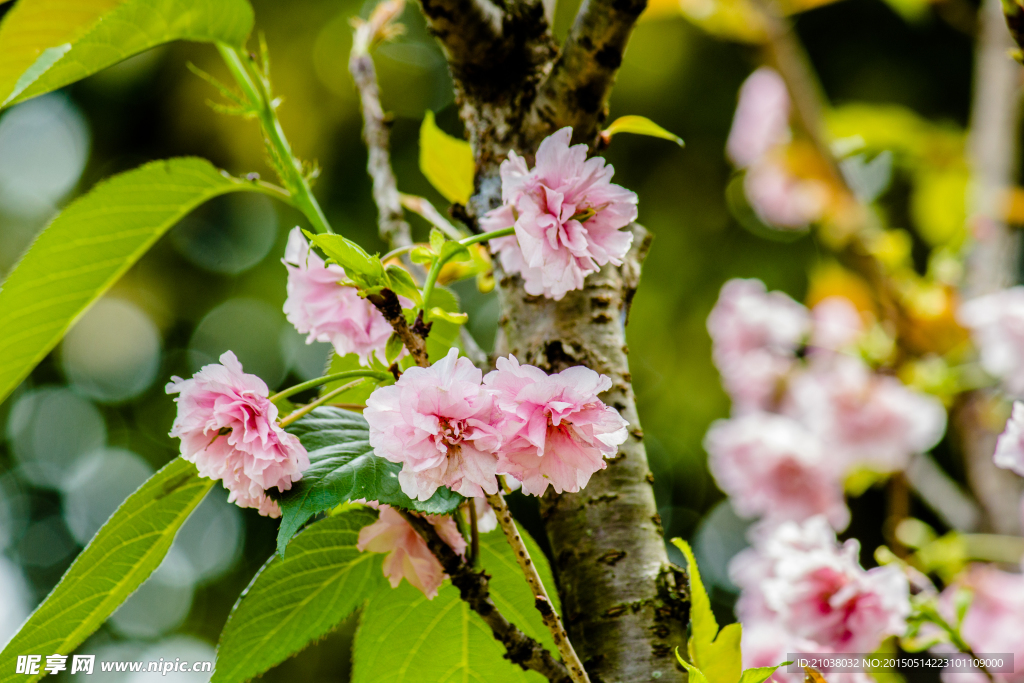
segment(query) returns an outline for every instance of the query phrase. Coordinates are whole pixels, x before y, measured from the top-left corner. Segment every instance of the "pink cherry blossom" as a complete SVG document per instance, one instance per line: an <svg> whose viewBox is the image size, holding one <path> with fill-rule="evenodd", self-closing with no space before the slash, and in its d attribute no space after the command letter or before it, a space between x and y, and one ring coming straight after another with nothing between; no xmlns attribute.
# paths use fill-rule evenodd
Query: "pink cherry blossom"
<svg viewBox="0 0 1024 683"><path fill-rule="evenodd" d="M425 541L400 513L387 505L378 505L379 516L377 521L361 529L358 536L357 547L360 551L387 553L383 563L383 572L393 588L397 587L403 578L420 591L429 599L436 597L439 589L446 576L440 563L429 549ZM434 526L440 536L457 553L464 555L466 544L452 517L428 515L426 519Z"/></svg>
<svg viewBox="0 0 1024 683"><path fill-rule="evenodd" d="M1006 423L1004 430L997 440L994 455L994 462L997 467L1011 470L1024 477L1024 403L1016 400L1013 405L1010 419Z"/></svg>
<svg viewBox="0 0 1024 683"><path fill-rule="evenodd" d="M565 491L576 492L586 485L593 473L606 467L605 458L612 457L628 435L628 423L612 408L604 404L597 395L611 388L611 379L583 366L572 367L554 375L548 375L538 368L520 364L515 357L497 359L497 369L484 377L484 384L494 393L497 410L505 417L500 427L504 443L499 454L498 472L512 476L521 481L523 493L541 496L549 484L558 493Z"/></svg>
<svg viewBox="0 0 1024 683"><path fill-rule="evenodd" d="M863 466L883 472L895 471L904 468L913 454L926 452L940 440L945 430L946 412L941 402L936 398L908 388L896 378L875 373L862 361L855 357L838 354L828 358L812 358L808 368L791 379L784 407L785 412L804 424L827 444L833 455L841 460L846 467Z"/></svg>
<svg viewBox="0 0 1024 683"><path fill-rule="evenodd" d="M428 368L411 367L404 372L395 385L377 388L369 398L364 415L369 425L369 442L378 456L403 465L398 478L403 491L409 497L428 500L440 486L447 487L468 497L497 493L496 466L500 437L496 425L498 418L491 394L481 385L482 373L468 358L458 358L458 350L453 348L446 357Z"/></svg>
<svg viewBox="0 0 1024 683"><path fill-rule="evenodd" d="M615 170L600 157L587 158L587 145L570 146L572 128L563 128L545 139L537 150L535 168L528 169L525 159L510 150L508 159L501 164L502 206L488 212L480 221L482 229L489 231L515 226L515 235L491 241L492 250L499 255L505 272L522 274L525 289L529 294L561 299L569 291L582 288L585 276L608 263L620 265L632 241L632 232L621 230L637 218L636 194L610 182Z"/></svg>
<svg viewBox="0 0 1024 683"><path fill-rule="evenodd" d="M976 298L964 303L959 310L959 321L970 330L974 342L978 348L982 367L990 374L1002 380L1007 390L1015 396L1024 396L1024 286L1016 286L1011 288Z"/></svg>
<svg viewBox="0 0 1024 683"><path fill-rule="evenodd" d="M707 320L707 328L713 342L712 355L726 389L733 401L734 411L739 412L768 408L775 402L780 388L780 382L795 365L795 352L810 330L810 317L806 308L781 292L767 292L765 285L759 280L732 279L724 284L718 299Z"/></svg>
<svg viewBox="0 0 1024 683"><path fill-rule="evenodd" d="M790 106L789 93L781 76L771 68L763 67L753 72L741 86L737 107L727 143L727 153L736 166L744 168L763 158L774 147L788 142L790 138L789 120Z"/></svg>
<svg viewBox="0 0 1024 683"><path fill-rule="evenodd" d="M831 296L820 301L812 308L813 329L810 345L814 351L840 351L853 346L864 333L864 321L862 315L849 299L841 296Z"/></svg>
<svg viewBox="0 0 1024 683"><path fill-rule="evenodd" d="M818 180L795 176L787 167L783 158L769 156L750 167L744 178L744 190L751 207L761 220L769 226L782 229L801 230L820 219L826 208L828 200L828 191L826 186Z"/></svg>
<svg viewBox="0 0 1024 683"><path fill-rule="evenodd" d="M835 529L844 529L849 522L849 512L844 501L841 475L818 438L792 419L784 416L765 413L751 413L742 416L713 423L704 440L704 446L709 455L709 466L720 488L728 494L735 510L743 517L763 516L766 524L770 525L787 520L801 521L817 514L824 514Z"/></svg>
<svg viewBox="0 0 1024 683"><path fill-rule="evenodd" d="M743 624L774 624L791 644L789 653L813 643L811 651L833 653L873 652L887 636L904 634L910 610L908 581L894 565L864 570L859 563L859 543L851 539L840 545L826 519L819 515L799 524L792 522L782 523L768 536L761 539L755 548L740 553L730 564L730 576L744 590L736 608Z"/></svg>
<svg viewBox="0 0 1024 683"><path fill-rule="evenodd" d="M307 343L318 341L331 343L339 355L356 354L365 366L375 354L383 361L387 341L392 333L392 328L379 311L368 301L360 297L355 288L338 284L347 277L344 270L336 264L327 265L310 247L298 227L290 232L283 262L288 270L287 293L284 309L287 318L301 334L307 334Z"/></svg>
<svg viewBox="0 0 1024 683"><path fill-rule="evenodd" d="M993 673L997 683L1024 683L1024 668L1019 664L1024 658L1024 575L1002 571L991 565L974 564L944 591L940 599L940 609L948 620L955 622L954 594L963 587L972 591L973 597L961 627L961 635L976 653L1013 653L1015 673ZM983 683L988 679L980 671L976 673L960 673L944 672L942 676L943 683Z"/></svg>
<svg viewBox="0 0 1024 683"><path fill-rule="evenodd" d="M190 379L173 378L166 388L168 394L177 394L178 413L169 436L181 438L181 456L197 465L200 475L221 481L230 492L229 501L244 507L257 508L263 516L279 517L280 513L277 503L265 496L266 489L275 487L282 491L290 489L309 465L307 453L297 438L281 429L276 423L278 409L269 399L268 387L260 378L244 372L235 355L229 351L220 356L221 364L206 365Z"/></svg>

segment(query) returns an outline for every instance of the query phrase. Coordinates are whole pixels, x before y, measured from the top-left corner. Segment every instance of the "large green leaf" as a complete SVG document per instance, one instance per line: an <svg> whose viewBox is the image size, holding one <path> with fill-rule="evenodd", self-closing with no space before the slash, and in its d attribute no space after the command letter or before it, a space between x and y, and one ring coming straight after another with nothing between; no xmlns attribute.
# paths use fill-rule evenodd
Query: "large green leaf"
<svg viewBox="0 0 1024 683"><path fill-rule="evenodd" d="M436 124L433 112L428 110L421 125L419 141L420 145L419 162L421 172L446 200L453 203L466 204L471 196L474 188L475 163L470 143L453 137L441 130Z"/></svg>
<svg viewBox="0 0 1024 683"><path fill-rule="evenodd" d="M220 637L213 683L238 683L254 678L298 652L315 640L322 637L380 589L387 586L382 570L382 554L359 553L356 547L359 529L376 521L376 512L363 509L352 509L312 524L294 539L287 557L274 556L257 574L234 607Z"/></svg>
<svg viewBox="0 0 1024 683"><path fill-rule="evenodd" d="M309 454L310 467L303 472L302 479L280 497L282 517L278 538L278 549L282 554L290 539L307 519L316 514L329 510L346 501L364 499L433 514L449 513L456 509L462 497L442 487L427 501L412 500L403 493L398 481L398 474L402 466L375 455L369 443L369 428L362 415L333 407L320 407L286 428L298 437Z"/></svg>
<svg viewBox="0 0 1024 683"><path fill-rule="evenodd" d="M56 89L86 77L152 47L175 40L225 43L236 46L243 46L253 25L253 12L247 0L20 0L5 17L0 32L0 106L6 106Z"/></svg>
<svg viewBox="0 0 1024 683"><path fill-rule="evenodd" d="M44 602L40 605L0 654L0 683L35 681L44 675L27 676L15 673L17 656L27 654L69 654L103 623L106 619L158 566L166 554L178 529L214 484L213 480L200 478L194 465L177 457L155 474L124 502L91 540Z"/></svg>
<svg viewBox="0 0 1024 683"><path fill-rule="evenodd" d="M460 599L458 590L448 582L431 602L423 594L404 581L397 589L380 591L369 603L364 611L354 643L352 682L357 683L440 683L471 680L492 683L519 683L545 680L538 673L524 671L504 658L504 648L495 640L489 627ZM496 531L480 537L480 561L490 575L491 595L498 609L525 633L556 652L552 639L535 607L535 600L503 535ZM554 582L544 554L524 532L523 537L545 585L553 592Z"/></svg>
<svg viewBox="0 0 1024 683"><path fill-rule="evenodd" d="M201 203L221 194L253 189L253 184L229 177L204 160L192 157L153 162L103 181L71 204L41 233L0 288L0 397L1 402L56 345L69 327L176 222Z"/></svg>

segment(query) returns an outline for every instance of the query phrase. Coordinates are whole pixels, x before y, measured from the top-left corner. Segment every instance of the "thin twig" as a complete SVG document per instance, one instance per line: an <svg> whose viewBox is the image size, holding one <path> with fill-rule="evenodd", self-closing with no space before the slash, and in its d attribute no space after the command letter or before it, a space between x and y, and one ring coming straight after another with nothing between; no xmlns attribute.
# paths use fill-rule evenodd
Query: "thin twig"
<svg viewBox="0 0 1024 683"><path fill-rule="evenodd" d="M489 577L484 570L475 570L440 537L433 525L418 515L402 510L398 510L426 542L430 550L439 561L455 587L459 589L461 598L475 611L491 630L496 640L502 643L506 651L505 657L522 668L536 671L553 683L569 683L573 680L565 666L537 641L526 635L503 615L492 600L489 590Z"/></svg>
<svg viewBox="0 0 1024 683"><path fill-rule="evenodd" d="M389 131L382 105L374 63L369 51L377 44L393 37L402 31L401 25L393 23L405 8L405 0L384 0L374 9L368 21L356 21L349 67L360 97L364 122L363 137L368 149L367 171L373 182L373 196L378 208L378 224L381 237L393 247L403 247L411 244L411 228L404 218L395 176L391 166L389 147Z"/></svg>
<svg viewBox="0 0 1024 683"><path fill-rule="evenodd" d="M496 513L499 524L513 550L516 559L535 597L535 605L552 635L563 661L566 665L574 683L589 683L589 678L569 639L559 616L556 611L539 574L519 533L511 513L503 497L500 493L487 495L487 500Z"/></svg>
<svg viewBox="0 0 1024 683"><path fill-rule="evenodd" d="M284 418L280 420L279 426L283 428L291 424L311 412L316 408L326 404L330 403L333 398L363 382L365 378L360 378L331 391L314 401L294 411Z"/></svg>
<svg viewBox="0 0 1024 683"><path fill-rule="evenodd" d="M446 234L450 239L458 241L468 236L449 221L436 209L430 201L423 197L401 193L399 193L400 202L403 207L419 215Z"/></svg>
<svg viewBox="0 0 1024 683"><path fill-rule="evenodd" d="M382 313L420 367L429 367L429 360L425 344L426 335L429 331L429 324L424 325L419 319L415 327L409 325L404 315L401 304L395 293L389 289L383 289L381 292L369 295L366 298Z"/></svg>

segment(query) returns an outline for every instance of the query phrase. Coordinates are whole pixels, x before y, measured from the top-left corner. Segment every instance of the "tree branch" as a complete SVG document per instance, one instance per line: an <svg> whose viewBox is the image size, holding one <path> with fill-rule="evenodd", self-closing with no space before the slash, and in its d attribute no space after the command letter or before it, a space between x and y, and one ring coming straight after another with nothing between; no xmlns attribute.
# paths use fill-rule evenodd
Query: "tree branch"
<svg viewBox="0 0 1024 683"><path fill-rule="evenodd" d="M499 493L487 496L487 501L495 511L500 526L514 552L516 559L535 598L535 605L552 635L563 661L567 664L573 683L590 683L590 680L571 643L537 570L519 533L514 520L503 496Z"/></svg>
<svg viewBox="0 0 1024 683"><path fill-rule="evenodd" d="M481 618L491 629L494 636L506 649L505 657L525 670L535 670L553 683L573 683L564 665L553 657L540 643L526 635L513 624L498 610L489 594L489 576L483 571L476 571L442 539L428 521L414 514L399 510L425 541L431 551L439 561L455 587L459 589L461 597Z"/></svg>
<svg viewBox="0 0 1024 683"><path fill-rule="evenodd" d="M573 141L592 144L606 116L607 102L631 34L639 16L646 7L647 0L584 0L573 25L549 76L541 87L531 111L531 118L542 137L555 130L568 126L573 127Z"/></svg>
<svg viewBox="0 0 1024 683"><path fill-rule="evenodd" d="M378 208L378 221L380 236L392 247L402 247L411 244L411 228L404 218L395 176L390 163L389 142L389 132L381 102L375 67L370 52L375 45L396 35L401 31L401 26L393 23L405 8L405 0L385 0L374 9L368 21L359 21L355 26L349 69L357 88L360 98L364 123L363 136L368 149L367 170L373 182L373 196Z"/></svg>
<svg viewBox="0 0 1024 683"><path fill-rule="evenodd" d="M421 313L414 326L409 326L403 312L401 304L396 294L389 289L384 289L380 292L366 297L380 311L399 337L420 368L430 366L425 340L429 330L429 324L424 324Z"/></svg>

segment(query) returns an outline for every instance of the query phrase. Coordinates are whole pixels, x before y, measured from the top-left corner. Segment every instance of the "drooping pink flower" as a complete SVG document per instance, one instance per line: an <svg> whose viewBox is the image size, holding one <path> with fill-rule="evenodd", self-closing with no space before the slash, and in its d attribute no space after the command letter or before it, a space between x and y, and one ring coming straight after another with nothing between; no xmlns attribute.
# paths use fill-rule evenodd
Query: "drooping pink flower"
<svg viewBox="0 0 1024 683"><path fill-rule="evenodd" d="M1005 387L1012 395L1024 397L1024 286L1016 286L998 292L978 297L964 303L959 310L958 320L971 331L972 338L979 351L981 366L991 375L1002 380Z"/></svg>
<svg viewBox="0 0 1024 683"><path fill-rule="evenodd" d="M356 354L364 366L376 354L382 361L387 342L392 333L392 328L379 311L368 301L360 297L355 288L338 284L347 277L343 268L335 264L327 265L310 247L299 228L294 228L290 233L283 262L288 270L287 293L284 309L287 319L301 334L307 334L307 343L318 341L331 343L339 355Z"/></svg>
<svg viewBox="0 0 1024 683"><path fill-rule="evenodd" d="M799 524L792 522L783 523L753 548L739 554L730 564L730 577L744 591L736 606L742 623L773 624L797 646L810 642L816 646L813 651L827 653L866 653L875 651L887 636L904 634L910 612L909 587L906 577L893 565L864 570L859 563L859 543L852 539L840 545L826 519L819 515Z"/></svg>
<svg viewBox="0 0 1024 683"><path fill-rule="evenodd" d="M615 170L599 157L587 158L587 145L570 146L572 128L563 128L545 139L538 148L534 169L528 169L525 159L510 151L508 159L501 164L502 206L488 212L479 222L486 232L515 226L515 236L491 240L492 250L499 255L505 272L522 274L525 289L529 294L561 299L569 291L581 288L585 277L607 263L620 265L632 241L632 232L621 230L638 217L636 194L610 182Z"/></svg>
<svg viewBox="0 0 1024 683"><path fill-rule="evenodd" d="M819 439L798 423L785 416L756 412L713 423L704 440L704 446L709 455L709 466L720 488L730 496L730 501L737 513L745 517L762 516L766 524L771 525L787 520L800 521L822 513L835 529L844 529L849 522L849 512L844 500L840 473Z"/></svg>
<svg viewBox="0 0 1024 683"><path fill-rule="evenodd" d="M864 333L864 321L862 315L849 299L841 296L831 296L820 301L812 309L813 328L810 345L813 351L839 351L853 346Z"/></svg>
<svg viewBox="0 0 1024 683"><path fill-rule="evenodd" d="M358 536L357 547L360 551L388 554L383 563L383 572L393 588L397 587L403 578L423 593L429 599L436 597L442 582L447 577L441 564L431 552L423 539L400 513L387 505L378 505L379 516L377 521L361 529ZM427 515L426 519L434 526L441 538L459 554L464 554L466 544L453 519L447 516Z"/></svg>
<svg viewBox="0 0 1024 683"><path fill-rule="evenodd" d="M169 436L181 438L181 456L196 465L201 476L219 480L231 492L229 500L243 507L257 508L263 516L280 517L279 505L265 495L266 489L288 490L309 465L307 453L297 438L281 429L276 423L278 409L269 399L269 389L260 378L244 372L235 355L230 350L220 357L221 364L206 365L190 379L173 378L166 388L168 394L177 394L178 413Z"/></svg>
<svg viewBox="0 0 1024 683"><path fill-rule="evenodd" d="M503 442L499 455L498 471L521 480L523 493L541 496L549 484L558 493L565 491L576 492L586 485L593 473L606 467L605 458L612 457L628 435L628 423L612 408L604 404L597 396L611 387L611 379L583 366L572 367L554 375L548 375L538 368L520 364L514 356L497 359L497 369L484 377L484 384L494 393L496 408L504 417L501 427Z"/></svg>
<svg viewBox="0 0 1024 683"><path fill-rule="evenodd" d="M1012 653L1014 662L1014 673L993 673L996 683L1024 683L1024 668L1020 664L1024 657L1024 575L1002 571L992 565L974 564L944 591L940 599L940 609L948 620L955 623L954 595L959 590L965 588L972 592L973 598L961 626L961 635L975 653ZM979 671L975 673L942 672L943 683L983 683L988 678Z"/></svg>
<svg viewBox="0 0 1024 683"><path fill-rule="evenodd" d="M369 442L378 456L403 465L399 478L403 492L410 497L426 501L439 487L444 486L468 497L497 493L496 466L500 437L496 425L498 418L491 395L481 384L482 374L468 358L458 358L458 350L453 348L446 357L428 368L413 367L406 370L396 384L376 389L367 401L367 407L363 414L369 425Z"/></svg>
<svg viewBox="0 0 1024 683"><path fill-rule="evenodd" d="M790 109L790 97L782 77L771 68L763 67L753 72L744 82L740 89L738 102L727 144L727 153L735 165L741 168L747 167L761 159L776 146L787 143L790 139L789 119Z"/></svg>
<svg viewBox="0 0 1024 683"><path fill-rule="evenodd" d="M707 328L713 343L712 356L737 413L770 407L778 393L780 380L790 372L796 361L795 352L810 329L810 317L806 308L781 292L767 292L765 285L759 280L732 279L724 284L718 299L707 320Z"/></svg>
<svg viewBox="0 0 1024 683"><path fill-rule="evenodd" d="M998 438L993 458L997 467L1011 470L1019 475L1024 477L1024 402L1015 401L1012 408L1011 416L1007 422L1003 432Z"/></svg>
<svg viewBox="0 0 1024 683"><path fill-rule="evenodd" d="M805 371L798 373L790 380L784 408L785 412L805 425L827 444L833 455L841 460L846 467L863 466L882 472L894 471L904 468L912 455L925 452L937 443L945 432L946 411L938 399L909 388L894 377L874 373L860 358L837 354L827 358L813 358Z"/></svg>

